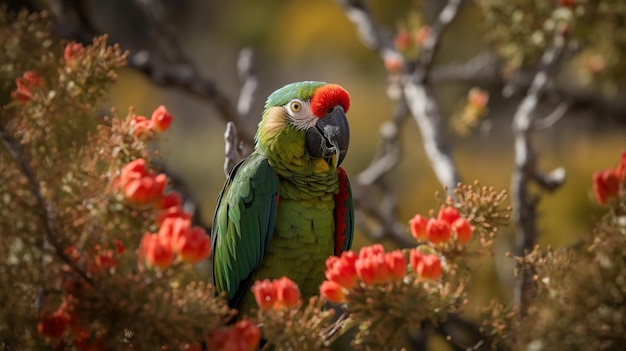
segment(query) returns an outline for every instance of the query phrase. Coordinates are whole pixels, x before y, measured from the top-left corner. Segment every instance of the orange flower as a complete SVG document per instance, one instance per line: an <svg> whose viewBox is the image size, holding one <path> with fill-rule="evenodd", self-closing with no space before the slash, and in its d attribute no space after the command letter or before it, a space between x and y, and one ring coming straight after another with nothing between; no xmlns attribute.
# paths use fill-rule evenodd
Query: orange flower
<svg viewBox="0 0 626 351"><path fill-rule="evenodd" d="M165 106L161 105L153 112L151 120L153 129L158 132L162 132L167 130L172 122L173 119L171 114L169 114Z"/></svg>
<svg viewBox="0 0 626 351"><path fill-rule="evenodd" d="M300 292L298 286L291 280L284 276L279 279L273 281L274 286L276 293L276 298L278 303L283 306L289 308L293 307L297 305L300 299Z"/></svg>
<svg viewBox="0 0 626 351"><path fill-rule="evenodd" d="M449 224L450 225L456 220L461 217L460 216L460 215L456 208L450 206L446 206L448 207L441 208L438 214L438 220L443 221Z"/></svg>
<svg viewBox="0 0 626 351"><path fill-rule="evenodd" d="M211 246L210 237L203 228L195 226L180 233L175 244L176 249L183 260L193 263L197 263L207 258L211 251Z"/></svg>
<svg viewBox="0 0 626 351"><path fill-rule="evenodd" d="M11 99L25 103L32 100L33 94L33 89L43 87L43 80L38 74L33 71L24 72L22 76L17 78L16 81L17 88L11 93Z"/></svg>
<svg viewBox="0 0 626 351"><path fill-rule="evenodd" d="M456 233L456 239L459 243L464 244L470 240L472 236L472 227L468 220L462 217L455 220L452 224L452 228Z"/></svg>
<svg viewBox="0 0 626 351"><path fill-rule="evenodd" d="M366 246L362 247L359 253L359 257L357 258L364 258L377 256L382 255L385 253L384 248L381 244L372 244L374 245Z"/></svg>
<svg viewBox="0 0 626 351"><path fill-rule="evenodd" d="M396 250L391 252L390 252L385 255L385 259L388 271L391 279L396 280L401 280L405 276L406 272L406 268L407 264L405 255L403 254L401 250Z"/></svg>
<svg viewBox="0 0 626 351"><path fill-rule="evenodd" d="M423 25L425 26L421 26L419 30L414 34L414 40L417 44L422 45L428 38L431 34L431 29L429 26Z"/></svg>
<svg viewBox="0 0 626 351"><path fill-rule="evenodd" d="M266 279L262 281L256 281L252 287L252 291L255 298L257 304L259 308L267 310L273 308L276 302L277 296L276 287L270 280Z"/></svg>
<svg viewBox="0 0 626 351"><path fill-rule="evenodd" d="M333 256L329 257L326 262L327 270L325 271L325 275L328 280L333 281L344 287L349 289L355 285L357 280L355 267L355 263L358 257L356 255L353 251L346 251L342 253L341 257Z"/></svg>
<svg viewBox="0 0 626 351"><path fill-rule="evenodd" d="M451 237L451 232L450 225L447 221L434 219L430 218L428 222L426 228L427 235L429 241L435 244L448 241Z"/></svg>
<svg viewBox="0 0 626 351"><path fill-rule="evenodd" d="M439 278L442 274L442 269L441 262L439 256L435 255L426 255L418 250L414 249L410 251L410 263L414 271L421 277L426 279L435 280Z"/></svg>
<svg viewBox="0 0 626 351"><path fill-rule="evenodd" d="M261 337L261 333L258 327L251 320L247 319L243 319L236 323L234 328L236 332L244 343L246 347L245 351L254 351L258 349L259 344Z"/></svg>
<svg viewBox="0 0 626 351"><path fill-rule="evenodd" d="M343 287L337 283L333 281L327 281L322 282L320 286L320 294L326 298L329 302L334 303L343 303L347 301L345 292Z"/></svg>
<svg viewBox="0 0 626 351"><path fill-rule="evenodd" d="M614 169L606 169L603 171L598 171L594 173L593 178L593 189L595 196L597 200L600 204L606 204L609 200L611 198L617 195L619 191L619 180Z"/></svg>
<svg viewBox="0 0 626 351"><path fill-rule="evenodd" d="M82 58L85 52L85 49L81 43L73 42L69 42L66 46L64 50L64 58L67 66L73 66L78 60Z"/></svg>
<svg viewBox="0 0 626 351"><path fill-rule="evenodd" d="M145 233L142 239L140 247L143 254L148 262L152 265L161 268L165 268L173 262L174 255L171 246L168 242L163 242L163 239L159 235L155 234Z"/></svg>
<svg viewBox="0 0 626 351"><path fill-rule="evenodd" d="M43 315L37 325L37 329L40 335L50 338L57 339L64 335L68 322L68 316L62 311L60 310L53 313L48 312Z"/></svg>
<svg viewBox="0 0 626 351"><path fill-rule="evenodd" d="M409 222L409 224L412 236L418 241L427 239L426 228L427 222L428 224L428 219L418 214L416 214Z"/></svg>
<svg viewBox="0 0 626 351"><path fill-rule="evenodd" d="M118 179L118 186L123 188L132 180L140 179L147 175L146 165L146 161L142 158L138 158L126 164L121 170L120 175Z"/></svg>

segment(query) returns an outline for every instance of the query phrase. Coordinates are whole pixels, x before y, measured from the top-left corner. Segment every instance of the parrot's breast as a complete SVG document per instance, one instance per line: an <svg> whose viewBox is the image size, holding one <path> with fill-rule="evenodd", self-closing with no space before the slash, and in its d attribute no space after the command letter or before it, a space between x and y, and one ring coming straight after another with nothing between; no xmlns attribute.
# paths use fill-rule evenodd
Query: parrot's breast
<svg viewBox="0 0 626 351"><path fill-rule="evenodd" d="M280 200L278 206L275 231L270 244L266 252L263 264L258 271L258 278L269 278L274 279L286 275L297 283L300 288L302 296L306 298L319 293L319 286L323 280L326 259L334 253L334 196L337 192L336 176L334 182L328 178L321 182L310 179L307 186L284 179L280 180Z"/></svg>

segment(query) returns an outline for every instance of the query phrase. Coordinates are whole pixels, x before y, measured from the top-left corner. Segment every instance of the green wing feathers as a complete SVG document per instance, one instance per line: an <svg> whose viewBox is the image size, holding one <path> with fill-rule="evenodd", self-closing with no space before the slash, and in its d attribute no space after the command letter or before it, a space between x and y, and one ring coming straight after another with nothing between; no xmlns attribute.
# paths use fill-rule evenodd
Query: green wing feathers
<svg viewBox="0 0 626 351"><path fill-rule="evenodd" d="M227 297L231 306L237 306L241 298L247 293L251 273L261 265L266 248L271 240L274 231L279 190L278 176L267 160L259 154L253 153L233 169L223 189L218 198L213 224L212 240L214 284L218 291L228 291Z"/></svg>

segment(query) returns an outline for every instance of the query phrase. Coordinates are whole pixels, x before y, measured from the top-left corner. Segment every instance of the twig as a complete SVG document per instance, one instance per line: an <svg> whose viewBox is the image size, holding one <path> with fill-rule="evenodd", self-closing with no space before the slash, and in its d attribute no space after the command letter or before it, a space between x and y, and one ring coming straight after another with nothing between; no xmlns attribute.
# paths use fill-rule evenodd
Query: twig
<svg viewBox="0 0 626 351"><path fill-rule="evenodd" d="M238 146L239 142L237 129L234 123L228 121L224 135L225 145L225 153L224 172L227 177L230 173L232 169L242 158L241 151Z"/></svg>
<svg viewBox="0 0 626 351"><path fill-rule="evenodd" d="M240 116L249 122L250 112L258 84L258 80L254 66L254 51L250 48L244 48L240 51L237 63L238 73L240 81L243 83L242 86L237 104L237 110Z"/></svg>
<svg viewBox="0 0 626 351"><path fill-rule="evenodd" d="M35 174L30 166L23 156L19 142L12 137L9 132L0 124L0 134L3 144L27 179L30 190L36 201L37 208L37 213L42 225L44 233L44 243L49 243L52 247L59 258L76 272L88 283L92 283L91 278L72 260L65 254L64 249L58 239L52 216L51 205L46 203L41 193Z"/></svg>
<svg viewBox="0 0 626 351"><path fill-rule="evenodd" d="M518 107L513 119L512 127L514 135L515 168L512 176L511 187L513 210L513 219L516 225L515 255L520 256L533 249L536 242L537 233L536 220L536 209L537 197L530 192L529 186L532 180L545 189L553 190L559 187L564 181L565 173L562 169L551 173L553 177L547 177L538 171L536 154L532 144L532 132L536 127L535 110L548 82L549 72L554 65L558 62L565 43L565 39L563 33L557 29L551 46L546 49L540 61L538 70L526 95ZM514 297L515 302L523 315L533 294L532 272L526 270L517 278Z"/></svg>

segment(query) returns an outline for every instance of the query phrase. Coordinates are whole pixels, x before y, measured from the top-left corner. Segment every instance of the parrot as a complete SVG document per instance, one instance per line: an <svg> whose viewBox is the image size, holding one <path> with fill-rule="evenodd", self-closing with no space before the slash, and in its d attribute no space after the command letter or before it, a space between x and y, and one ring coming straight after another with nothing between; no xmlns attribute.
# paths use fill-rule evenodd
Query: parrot
<svg viewBox="0 0 626 351"><path fill-rule="evenodd" d="M275 279L285 276L297 283L302 299L319 293L319 286L324 279L325 263L328 257L338 255L351 248L354 234L354 208L350 182L344 169L339 167L347 153L350 135L346 113L350 105L349 93L339 85L314 81L289 83L268 96L254 139L254 151L231 170L218 197L213 219L211 239L214 287L218 293L225 293L230 307L246 312L256 305L251 289L256 280Z"/></svg>

